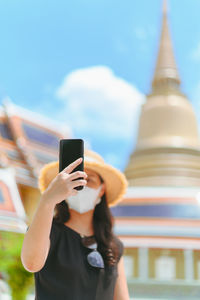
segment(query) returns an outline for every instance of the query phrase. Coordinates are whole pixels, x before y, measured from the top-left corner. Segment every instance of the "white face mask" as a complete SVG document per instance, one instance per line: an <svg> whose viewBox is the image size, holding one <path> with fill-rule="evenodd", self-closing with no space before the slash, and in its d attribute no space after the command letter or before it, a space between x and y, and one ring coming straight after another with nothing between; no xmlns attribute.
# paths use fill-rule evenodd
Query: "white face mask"
<svg viewBox="0 0 200 300"><path fill-rule="evenodd" d="M83 190L78 191L77 195L70 196L65 200L68 204L71 209L75 210L80 213L83 213L93 209L99 202L100 204L101 198L99 197L97 198L102 186L102 183L97 189L91 188L87 186L84 187Z"/></svg>

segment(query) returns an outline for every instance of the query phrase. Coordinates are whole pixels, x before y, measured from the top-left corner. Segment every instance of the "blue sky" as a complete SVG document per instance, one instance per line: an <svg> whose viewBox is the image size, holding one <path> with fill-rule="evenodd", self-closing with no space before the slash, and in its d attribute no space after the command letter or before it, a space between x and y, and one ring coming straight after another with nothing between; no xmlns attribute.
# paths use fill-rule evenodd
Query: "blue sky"
<svg viewBox="0 0 200 300"><path fill-rule="evenodd" d="M75 0L71 1L61 0L33 0L1 0L0 5L0 36L1 40L0 71L0 95L1 99L7 96L16 104L67 124L72 127L74 137L87 139L94 150L103 155L106 161L123 170L135 144L139 112L145 94L149 92L155 63L160 32L162 1L158 0ZM182 82L182 89L187 95L193 105L200 125L200 28L199 20L200 0L169 0L169 19L176 58Z"/></svg>

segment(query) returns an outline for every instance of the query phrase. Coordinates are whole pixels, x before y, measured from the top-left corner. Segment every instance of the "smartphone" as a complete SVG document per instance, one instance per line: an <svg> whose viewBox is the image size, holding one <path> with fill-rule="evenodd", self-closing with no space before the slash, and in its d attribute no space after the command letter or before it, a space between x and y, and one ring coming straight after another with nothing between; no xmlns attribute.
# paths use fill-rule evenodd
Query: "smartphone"
<svg viewBox="0 0 200 300"><path fill-rule="evenodd" d="M83 158L82 162L75 168L73 169L71 173L78 171L84 171L84 141L81 139L61 139L59 145L59 171L60 173L63 169L76 160L81 157ZM74 187L74 189L78 190L82 190L83 188L83 186L76 186L78 187ZM73 180L73 181L76 180L81 179L84 177L80 177L78 178Z"/></svg>

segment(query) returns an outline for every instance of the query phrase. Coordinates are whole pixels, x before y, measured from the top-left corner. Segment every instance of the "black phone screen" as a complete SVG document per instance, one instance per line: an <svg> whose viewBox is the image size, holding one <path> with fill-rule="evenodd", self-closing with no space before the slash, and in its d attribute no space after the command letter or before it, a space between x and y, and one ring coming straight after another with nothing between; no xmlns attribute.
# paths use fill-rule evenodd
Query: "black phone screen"
<svg viewBox="0 0 200 300"><path fill-rule="evenodd" d="M76 171L83 171L84 169L84 141L81 139L62 139L60 140L59 151L59 172L60 172L70 164L76 160L81 157L83 158L82 162L70 173L72 173ZM79 190L83 188L83 186L77 186L79 187L75 187L75 189ZM74 180L77 180L81 178L78 178Z"/></svg>

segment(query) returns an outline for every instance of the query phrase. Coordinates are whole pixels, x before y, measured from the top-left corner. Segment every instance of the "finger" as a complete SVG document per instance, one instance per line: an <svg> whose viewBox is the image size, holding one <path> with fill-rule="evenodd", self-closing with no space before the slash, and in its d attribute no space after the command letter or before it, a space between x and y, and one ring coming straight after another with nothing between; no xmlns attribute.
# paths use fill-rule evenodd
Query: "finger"
<svg viewBox="0 0 200 300"><path fill-rule="evenodd" d="M70 180L77 178L82 177L86 179L88 176L85 172L81 171L77 171L72 173L67 177L71 179Z"/></svg>
<svg viewBox="0 0 200 300"><path fill-rule="evenodd" d="M81 180L76 180L71 182L71 186L72 188L82 185L80 186L84 185L83 186L87 184L87 181L83 179Z"/></svg>
<svg viewBox="0 0 200 300"><path fill-rule="evenodd" d="M83 158L81 156L80 158L76 160L63 169L62 172L71 173L75 167L76 167L81 163Z"/></svg>

